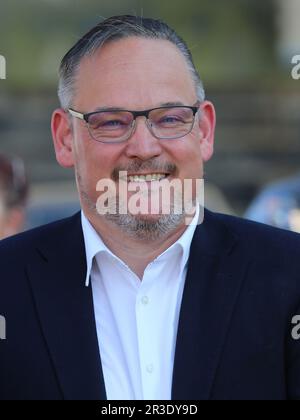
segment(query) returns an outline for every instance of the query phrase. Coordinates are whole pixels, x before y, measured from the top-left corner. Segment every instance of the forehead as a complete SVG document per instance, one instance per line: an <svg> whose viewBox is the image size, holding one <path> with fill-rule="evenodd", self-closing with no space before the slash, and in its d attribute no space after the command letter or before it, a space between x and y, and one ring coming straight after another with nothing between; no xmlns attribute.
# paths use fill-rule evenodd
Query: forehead
<svg viewBox="0 0 300 420"><path fill-rule="evenodd" d="M145 107L156 106L161 103L170 102L185 102L196 101L196 93L194 83L184 57L177 47L168 41L136 38L129 38L108 43L91 56L85 58L81 61L77 76L76 95L75 102L83 111L89 111L100 106L117 106L138 109Z"/></svg>

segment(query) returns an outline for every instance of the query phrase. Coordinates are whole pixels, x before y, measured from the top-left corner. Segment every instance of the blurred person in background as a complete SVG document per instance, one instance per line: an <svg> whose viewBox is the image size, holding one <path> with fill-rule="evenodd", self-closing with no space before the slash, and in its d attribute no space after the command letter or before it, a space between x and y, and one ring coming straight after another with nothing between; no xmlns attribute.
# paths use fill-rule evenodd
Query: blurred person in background
<svg viewBox="0 0 300 420"><path fill-rule="evenodd" d="M16 234L22 231L25 225L26 213L26 206L28 194L28 184L23 161L17 157L10 158L0 153L0 240Z"/></svg>
<svg viewBox="0 0 300 420"><path fill-rule="evenodd" d="M274 183L263 189L259 195L254 200L244 215L247 219L266 224L276 227L300 233L300 173L291 178Z"/></svg>

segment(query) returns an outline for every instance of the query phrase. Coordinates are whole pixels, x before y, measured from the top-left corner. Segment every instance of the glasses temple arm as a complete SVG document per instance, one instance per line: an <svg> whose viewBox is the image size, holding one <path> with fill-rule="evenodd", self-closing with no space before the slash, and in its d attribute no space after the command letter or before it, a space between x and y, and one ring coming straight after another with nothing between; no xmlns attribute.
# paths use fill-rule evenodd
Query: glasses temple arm
<svg viewBox="0 0 300 420"><path fill-rule="evenodd" d="M73 117L78 118L82 120L85 120L85 118L84 114L78 112L71 109L68 109L68 111Z"/></svg>

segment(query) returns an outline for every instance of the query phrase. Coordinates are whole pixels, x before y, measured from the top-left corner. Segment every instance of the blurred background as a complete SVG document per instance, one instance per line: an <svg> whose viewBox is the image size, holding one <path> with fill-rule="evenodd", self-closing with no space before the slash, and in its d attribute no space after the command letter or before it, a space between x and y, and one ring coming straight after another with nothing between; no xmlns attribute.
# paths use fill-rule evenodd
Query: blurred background
<svg viewBox="0 0 300 420"><path fill-rule="evenodd" d="M24 160L30 184L26 222L27 228L71 214L78 208L73 172L60 168L56 162L51 139L50 122L52 110L59 105L56 94L58 66L63 55L88 29L104 18L117 14L132 14L164 19L184 37L189 45L206 88L207 97L215 103L218 118L215 156L206 168L207 189L206 202L209 209L247 217L286 228L300 231L300 82L292 78L292 57L300 53L300 0L174 0L170 1L152 0L65 0L0 0L0 54L6 58L6 80L0 80L0 153L19 157Z"/></svg>

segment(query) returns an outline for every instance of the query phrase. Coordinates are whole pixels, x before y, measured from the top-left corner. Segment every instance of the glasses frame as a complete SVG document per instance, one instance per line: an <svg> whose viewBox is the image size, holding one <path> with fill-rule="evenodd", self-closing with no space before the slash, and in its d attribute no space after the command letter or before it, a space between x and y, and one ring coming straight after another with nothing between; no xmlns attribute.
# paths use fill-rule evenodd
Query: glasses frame
<svg viewBox="0 0 300 420"><path fill-rule="evenodd" d="M88 129L90 135L92 139L98 142L105 144L116 144L123 143L129 140L134 133L136 126L136 119L139 117L146 117L146 124L151 134L156 138L160 140L173 140L185 137L193 131L195 124L195 118L198 111L201 103L198 101L195 105L191 106L179 105L158 107L141 111L134 111L123 109L118 109L118 108L106 110L101 110L93 112L87 113L82 113L70 108L67 110L71 116L81 120L85 122ZM153 130L151 122L149 120L149 114L154 111L158 110L169 109L173 109L180 108L190 109L193 113L193 121L190 130L186 134L172 137L160 137L155 134ZM133 120L131 129L124 139L117 141L102 141L94 137L89 122L90 117L97 114L102 113L110 113L112 112L126 112L132 114Z"/></svg>

